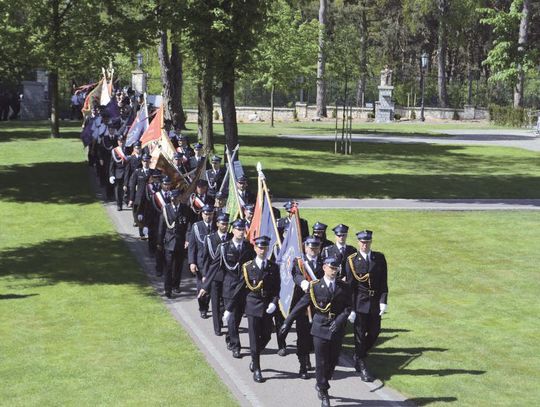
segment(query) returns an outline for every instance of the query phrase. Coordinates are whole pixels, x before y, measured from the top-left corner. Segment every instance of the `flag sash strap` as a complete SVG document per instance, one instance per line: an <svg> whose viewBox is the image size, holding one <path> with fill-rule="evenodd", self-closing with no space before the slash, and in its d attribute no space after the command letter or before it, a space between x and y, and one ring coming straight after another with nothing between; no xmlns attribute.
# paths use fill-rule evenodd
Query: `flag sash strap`
<svg viewBox="0 0 540 407"><path fill-rule="evenodd" d="M202 208L204 205L204 203L194 192L191 196L190 201L190 205L194 211L198 213Z"/></svg>
<svg viewBox="0 0 540 407"><path fill-rule="evenodd" d="M113 151L112 157L116 163L124 162L127 161L127 158L125 154L119 146L118 146L114 148Z"/></svg>
<svg viewBox="0 0 540 407"><path fill-rule="evenodd" d="M304 262L302 258L298 258L298 262L302 272L307 281L315 280L317 279L313 271L308 262ZM310 278L308 280L307 276L308 277ZM301 269L304 268L304 270Z"/></svg>
<svg viewBox="0 0 540 407"><path fill-rule="evenodd" d="M154 204L157 210L162 210L162 208L164 208L166 204L165 200L161 191L156 191L158 192L154 193Z"/></svg>

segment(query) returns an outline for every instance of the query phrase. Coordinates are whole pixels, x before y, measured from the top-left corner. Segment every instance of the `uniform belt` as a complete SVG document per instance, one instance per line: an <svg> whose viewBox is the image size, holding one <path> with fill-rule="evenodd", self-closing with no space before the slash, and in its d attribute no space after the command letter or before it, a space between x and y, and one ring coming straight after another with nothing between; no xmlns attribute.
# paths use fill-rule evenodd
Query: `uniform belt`
<svg viewBox="0 0 540 407"><path fill-rule="evenodd" d="M318 313L322 315L327 317L330 320L334 319L336 316L336 314L332 312L326 312L318 311Z"/></svg>

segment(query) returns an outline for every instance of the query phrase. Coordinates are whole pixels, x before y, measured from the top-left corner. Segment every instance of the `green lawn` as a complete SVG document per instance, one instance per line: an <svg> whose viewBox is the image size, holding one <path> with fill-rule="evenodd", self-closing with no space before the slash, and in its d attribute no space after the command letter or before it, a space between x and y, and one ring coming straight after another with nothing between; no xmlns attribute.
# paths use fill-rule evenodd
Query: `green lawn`
<svg viewBox="0 0 540 407"><path fill-rule="evenodd" d="M369 228L374 231L373 250L383 251L388 259L389 275L389 309L383 320L383 330L378 345L368 360L375 373L389 386L407 395L419 405L494 406L536 406L540 395L540 345L538 340L540 305L538 298L540 283L538 276L540 229L538 214L531 212L424 212L337 210L300 210L311 226L317 219L332 226L342 222L351 226L351 232ZM352 350L352 340L349 336L348 345ZM349 243L355 244L352 233Z"/></svg>
<svg viewBox="0 0 540 407"><path fill-rule="evenodd" d="M0 295L0 404L11 406L180 405L237 405L234 399L188 336L178 325L148 284L145 276L113 228L101 204L97 202L89 185L83 150L73 131L64 133L65 139L47 139L47 128L31 126L16 127L0 125Z"/></svg>

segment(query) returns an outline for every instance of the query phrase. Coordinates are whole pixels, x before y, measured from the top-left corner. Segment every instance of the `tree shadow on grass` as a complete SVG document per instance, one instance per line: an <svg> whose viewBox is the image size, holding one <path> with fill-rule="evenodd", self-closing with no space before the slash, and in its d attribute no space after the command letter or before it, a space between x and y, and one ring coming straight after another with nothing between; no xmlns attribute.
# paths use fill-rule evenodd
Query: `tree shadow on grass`
<svg viewBox="0 0 540 407"><path fill-rule="evenodd" d="M343 397L340 397L336 395L329 398L340 406L355 407L386 407L384 406L401 407L426 406L432 403L446 403L455 402L459 399L455 397L424 397L412 398L402 401L397 401L389 400L391 401L379 400L361 400Z"/></svg>
<svg viewBox="0 0 540 407"><path fill-rule="evenodd" d="M430 175L418 174L344 174L340 175L319 171L315 164L313 170L301 170L293 168L273 169L268 169L264 171L274 196L305 198L324 196L352 198L395 198L418 199L430 198L437 199L449 199L453 198L468 199L494 198L501 199L525 198L532 199L540 199L540 177L536 176L517 175L501 176L497 175L435 174Z"/></svg>
<svg viewBox="0 0 540 407"><path fill-rule="evenodd" d="M2 122L0 125L0 142L9 142L21 139L31 140L34 139L45 139L50 137L50 126L48 121L32 121L28 122L13 121L9 122ZM60 122L60 134L59 138L64 139L75 139L80 138L81 128L81 122L75 121L69 122Z"/></svg>
<svg viewBox="0 0 540 407"><path fill-rule="evenodd" d="M28 165L0 166L0 201L54 203L85 204L97 201L88 184L88 167L82 162L44 162ZM74 179L79 181L73 183Z"/></svg>
<svg viewBox="0 0 540 407"><path fill-rule="evenodd" d="M32 246L10 249L0 252L0 277L10 277L5 286L12 288L22 288L54 285L63 282L83 285L104 284L134 284L147 287L147 280L136 263L126 256L124 244L115 233L110 235L104 234L100 235L64 240L50 240Z"/></svg>

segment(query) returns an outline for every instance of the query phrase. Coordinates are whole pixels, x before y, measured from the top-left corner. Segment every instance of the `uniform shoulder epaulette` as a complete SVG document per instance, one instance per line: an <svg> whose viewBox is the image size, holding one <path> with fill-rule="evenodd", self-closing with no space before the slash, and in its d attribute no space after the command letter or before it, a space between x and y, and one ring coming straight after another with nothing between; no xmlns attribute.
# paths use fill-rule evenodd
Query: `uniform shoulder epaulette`
<svg viewBox="0 0 540 407"><path fill-rule="evenodd" d="M263 285L263 280L260 280L258 284L254 286L251 284L249 278L247 269L253 262L253 260L252 260L245 262L242 266L243 275L247 286L250 291L260 291Z"/></svg>
<svg viewBox="0 0 540 407"><path fill-rule="evenodd" d="M358 255L357 254L356 252L352 254L347 257L348 261L350 258L350 260L354 259L352 258Z"/></svg>
<svg viewBox="0 0 540 407"><path fill-rule="evenodd" d="M315 295L314 288L321 280L312 280L310 283L309 293L310 295L311 301L314 307L318 310L323 313L325 313L329 311L331 307L331 302L327 302L329 303L324 307L319 306Z"/></svg>

